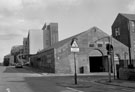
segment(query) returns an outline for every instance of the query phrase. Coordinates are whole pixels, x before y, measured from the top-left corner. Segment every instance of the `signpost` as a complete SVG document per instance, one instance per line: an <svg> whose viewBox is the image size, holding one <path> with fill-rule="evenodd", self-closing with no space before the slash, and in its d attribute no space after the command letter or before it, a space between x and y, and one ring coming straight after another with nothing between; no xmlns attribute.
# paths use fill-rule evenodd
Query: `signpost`
<svg viewBox="0 0 135 92"><path fill-rule="evenodd" d="M75 53L74 54L74 65L75 71L74 76L75 84L77 84L77 78L76 65L76 59L75 55L78 51L79 53L79 48L77 42L77 38L73 38L71 42L71 52Z"/></svg>

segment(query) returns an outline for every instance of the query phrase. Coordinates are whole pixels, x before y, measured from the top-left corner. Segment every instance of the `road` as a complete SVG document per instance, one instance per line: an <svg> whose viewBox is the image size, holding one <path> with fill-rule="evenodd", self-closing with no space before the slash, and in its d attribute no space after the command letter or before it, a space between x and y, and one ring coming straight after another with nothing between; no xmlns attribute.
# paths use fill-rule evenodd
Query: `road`
<svg viewBox="0 0 135 92"><path fill-rule="evenodd" d="M59 76L60 77L52 76L48 76L44 75L41 73L33 70L29 68L22 68L6 67L0 66L0 92L134 92L134 89L125 88L116 86L107 85L95 83L93 80L99 79L105 77L97 76L78 77L79 81L78 83L81 83L81 79L83 81L87 81L85 80L86 78L90 81L86 83L86 84L90 85L85 87L75 86L71 86L69 85L74 83L73 78L72 76L65 76L67 77ZM62 83L69 84L66 86Z"/></svg>

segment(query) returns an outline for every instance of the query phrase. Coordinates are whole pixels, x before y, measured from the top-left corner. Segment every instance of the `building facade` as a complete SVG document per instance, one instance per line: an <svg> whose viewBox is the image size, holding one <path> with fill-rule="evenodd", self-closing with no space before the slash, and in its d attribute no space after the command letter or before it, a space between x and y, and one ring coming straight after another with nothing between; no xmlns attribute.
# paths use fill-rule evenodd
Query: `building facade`
<svg viewBox="0 0 135 92"><path fill-rule="evenodd" d="M35 55L31 57L31 62L33 66L33 67L37 67L42 69L46 72L51 73L74 73L74 58L76 59L77 71L77 73L82 73L101 72L107 72L108 70L108 59L107 55L106 44L110 43L110 39L114 49L114 62L111 64L115 66L111 68L113 69L112 70L116 71L116 65L121 63L122 66L126 65L125 61L124 63L125 57L124 52L128 53L128 49L127 46L116 40L112 37L105 33L103 31L96 27L92 27L92 28L88 30L76 35L63 40L58 42L50 47L47 48L41 51ZM77 41L80 51L74 55L75 54L71 52L71 42L73 38L77 38L78 39ZM127 56L126 58L128 58Z"/></svg>
<svg viewBox="0 0 135 92"><path fill-rule="evenodd" d="M39 51L43 49L43 34L42 30L38 29L31 29L30 31L29 29L28 37L29 51L29 53L30 55L35 54Z"/></svg>
<svg viewBox="0 0 135 92"><path fill-rule="evenodd" d="M14 65L14 56L10 54L4 56L4 60L3 63L6 62L8 66L9 65Z"/></svg>
<svg viewBox="0 0 135 92"><path fill-rule="evenodd" d="M45 24L42 29L43 31L43 48L47 48L51 46L57 42L58 42L58 23L51 23L48 25Z"/></svg>
<svg viewBox="0 0 135 92"><path fill-rule="evenodd" d="M24 60L25 58L27 62L29 59L29 43L28 36L27 38L23 38L23 51L24 49L23 54Z"/></svg>
<svg viewBox="0 0 135 92"><path fill-rule="evenodd" d="M113 24L112 25L112 35L113 37L127 46L128 46L128 52L129 52L128 56L130 57L128 63L129 64L133 64L135 67L135 14L123 14L119 13L116 18ZM127 53L124 54L127 55Z"/></svg>

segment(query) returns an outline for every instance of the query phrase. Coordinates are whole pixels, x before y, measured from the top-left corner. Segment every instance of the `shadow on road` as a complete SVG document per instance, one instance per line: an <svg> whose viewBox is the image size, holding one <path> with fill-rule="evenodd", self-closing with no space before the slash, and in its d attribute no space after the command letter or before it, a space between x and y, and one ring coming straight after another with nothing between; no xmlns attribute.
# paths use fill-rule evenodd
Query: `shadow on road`
<svg viewBox="0 0 135 92"><path fill-rule="evenodd" d="M56 80L55 77L50 77L52 78L48 77L24 77L24 80L9 80L8 82L14 85L16 85L16 89L17 87L18 89L19 85L23 85L24 86L19 89L20 90L25 90L22 92L30 92L26 90L30 89L32 92L61 92L59 90L64 87L61 87L56 84ZM26 89L23 89L24 88Z"/></svg>
<svg viewBox="0 0 135 92"><path fill-rule="evenodd" d="M77 91L68 91L70 90L65 91L63 90L67 90L64 88L68 87L82 90L84 87L84 89L88 89L92 87L93 85L94 84L89 81L100 78L102 77L96 76L98 77L92 76L78 76L78 85L74 85L74 77L72 76L52 76L48 77L24 77L24 80L11 80L7 81L10 82L12 84L17 84L15 85L23 84L23 87L26 89L22 92L30 92L26 90L29 89L33 92L79 92ZM100 92L98 91L92 91L95 92ZM95 85L97 86L96 83ZM104 92L103 90L102 92ZM107 92L109 92L108 90ZM86 85L83 85L84 84Z"/></svg>
<svg viewBox="0 0 135 92"><path fill-rule="evenodd" d="M25 66L22 68L16 68L13 66L9 66L8 68L7 66L3 72L4 73L42 73L44 72L38 69L36 69L29 67Z"/></svg>

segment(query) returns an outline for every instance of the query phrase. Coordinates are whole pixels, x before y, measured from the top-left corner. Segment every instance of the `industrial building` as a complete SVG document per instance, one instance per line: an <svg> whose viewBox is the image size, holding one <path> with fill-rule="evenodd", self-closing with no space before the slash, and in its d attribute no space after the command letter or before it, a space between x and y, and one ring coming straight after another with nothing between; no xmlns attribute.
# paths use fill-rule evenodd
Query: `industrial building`
<svg viewBox="0 0 135 92"><path fill-rule="evenodd" d="M107 72L108 70L108 59L107 55L106 44L111 43L113 47L113 50L114 62L112 62L112 70L115 70L116 72L116 66L119 64L123 66L126 66L127 64L125 61L125 54L123 53L128 53L128 47L122 43L116 40L112 37L105 33L100 29L96 27L93 27L83 32L58 42L54 44L47 48L45 48L41 51L34 55L30 57L31 65L34 67L39 68L46 72L51 73L63 73L70 74L74 73L74 58L75 58L77 67L76 66L77 72L78 73L82 73L101 72ZM79 52L75 53L75 57L74 56L74 53L71 52L71 42L73 38L77 38L77 41L79 49L80 49ZM130 58L127 55L126 59Z"/></svg>

